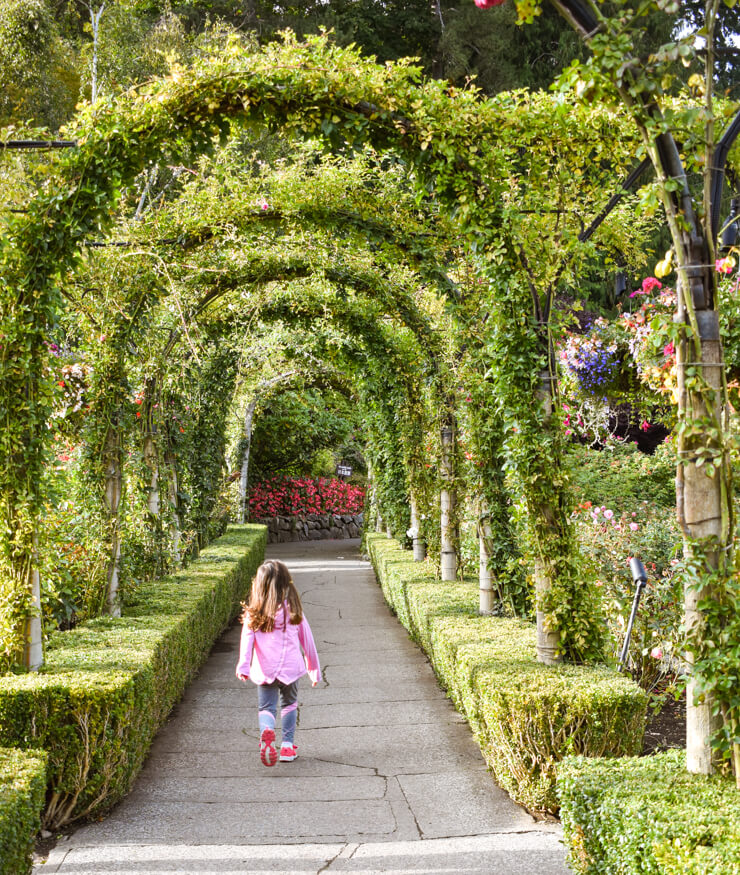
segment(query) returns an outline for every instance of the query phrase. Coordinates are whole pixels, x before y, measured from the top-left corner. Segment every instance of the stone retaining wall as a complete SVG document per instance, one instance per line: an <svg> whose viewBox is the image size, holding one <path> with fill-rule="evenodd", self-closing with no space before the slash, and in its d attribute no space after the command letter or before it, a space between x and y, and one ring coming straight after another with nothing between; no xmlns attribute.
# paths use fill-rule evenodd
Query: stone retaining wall
<svg viewBox="0 0 740 875"><path fill-rule="evenodd" d="M363 514L352 515L348 514L306 514L301 516L291 517L273 517L256 521L268 526L268 543L281 543L297 541L307 541L356 538L362 536Z"/></svg>

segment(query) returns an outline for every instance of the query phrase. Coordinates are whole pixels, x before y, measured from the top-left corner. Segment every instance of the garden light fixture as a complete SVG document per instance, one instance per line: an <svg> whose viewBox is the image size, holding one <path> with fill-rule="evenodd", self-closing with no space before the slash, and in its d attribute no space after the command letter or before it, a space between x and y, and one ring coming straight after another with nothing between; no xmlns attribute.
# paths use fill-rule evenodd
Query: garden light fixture
<svg viewBox="0 0 740 875"><path fill-rule="evenodd" d="M619 660L619 671L623 670L627 659L632 630L642 592L646 586L647 580L647 575L643 564L637 557L632 557L630 561L630 569L636 588L629 620L628 623L626 633Z"/></svg>
<svg viewBox="0 0 740 875"><path fill-rule="evenodd" d="M740 203L740 197L735 196L731 199L730 212L727 223L721 233L719 250L726 253L738 243Z"/></svg>
<svg viewBox="0 0 740 875"><path fill-rule="evenodd" d="M627 290L627 279L625 274L623 271L619 271L615 276L615 283L614 290L615 298L618 298L625 294Z"/></svg>

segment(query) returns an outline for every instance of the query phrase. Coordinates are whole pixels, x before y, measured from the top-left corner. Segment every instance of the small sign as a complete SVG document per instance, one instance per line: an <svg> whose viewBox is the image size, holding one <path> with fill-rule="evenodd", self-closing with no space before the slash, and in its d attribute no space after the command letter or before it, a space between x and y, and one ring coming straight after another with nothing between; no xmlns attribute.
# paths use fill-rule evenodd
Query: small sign
<svg viewBox="0 0 740 875"><path fill-rule="evenodd" d="M338 465L336 471L337 475L341 477L347 477L351 476L352 472L352 467L343 465Z"/></svg>

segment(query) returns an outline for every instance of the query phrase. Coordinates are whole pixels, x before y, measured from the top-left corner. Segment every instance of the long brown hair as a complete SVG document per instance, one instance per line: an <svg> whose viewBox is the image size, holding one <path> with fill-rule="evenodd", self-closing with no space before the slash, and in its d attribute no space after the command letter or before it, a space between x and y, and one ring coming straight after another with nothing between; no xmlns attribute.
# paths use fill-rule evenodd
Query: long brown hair
<svg viewBox="0 0 740 875"><path fill-rule="evenodd" d="M290 624L297 625L303 620L303 613L300 597L286 565L278 560L267 560L258 568L252 584L248 602L242 603L244 608L241 618L242 623L246 623L251 630L263 632L273 632L275 623L275 616L279 608L287 601L290 611Z"/></svg>

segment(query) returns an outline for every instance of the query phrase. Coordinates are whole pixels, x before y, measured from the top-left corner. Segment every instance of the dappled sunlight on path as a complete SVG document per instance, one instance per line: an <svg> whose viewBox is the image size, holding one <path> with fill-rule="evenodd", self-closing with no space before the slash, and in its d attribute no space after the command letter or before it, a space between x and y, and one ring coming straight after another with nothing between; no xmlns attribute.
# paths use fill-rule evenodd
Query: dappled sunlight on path
<svg viewBox="0 0 740 875"><path fill-rule="evenodd" d="M326 674L315 690L304 677L299 694L298 760L268 768L261 765L257 748L256 688L233 677L241 627L234 625L224 635L156 741L132 793L102 822L85 826L58 844L40 871L80 875L117 872L132 875L161 872L225 873L422 872L566 875L558 825L538 823L510 800L491 778L467 726L440 689L428 663L387 608L368 562L361 560L358 541L322 541L269 546L268 555L288 563L301 594Z"/></svg>

